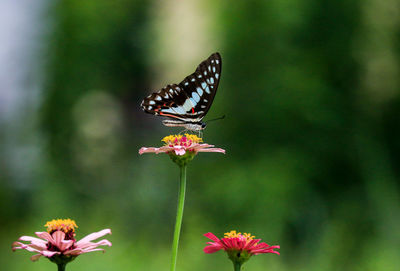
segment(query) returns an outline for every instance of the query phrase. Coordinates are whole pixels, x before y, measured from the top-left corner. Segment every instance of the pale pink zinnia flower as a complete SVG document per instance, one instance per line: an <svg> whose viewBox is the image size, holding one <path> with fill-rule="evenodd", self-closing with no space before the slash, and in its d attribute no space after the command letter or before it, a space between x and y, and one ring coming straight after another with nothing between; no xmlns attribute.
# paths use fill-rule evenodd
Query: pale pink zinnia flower
<svg viewBox="0 0 400 271"><path fill-rule="evenodd" d="M110 229L106 229L90 234L78 241L75 240L75 229L77 226L74 220L68 219L56 219L58 220L53 220L46 223L47 231L43 232L34 232L39 238L28 236L23 236L18 239L21 241L29 242L30 243L14 242L12 246L13 251L19 249L23 249L37 253L31 257L31 261L37 261L42 255L48 258L52 261L58 264L65 264L74 259L79 255L84 253L96 251L104 251L104 249L97 247L102 246L112 246L111 242L105 239L97 242L92 242L92 241L112 232Z"/></svg>
<svg viewBox="0 0 400 271"><path fill-rule="evenodd" d="M254 239L255 237L248 233L241 234L233 230L233 231L224 234L224 238L220 239L210 232L203 235L214 241L212 242L207 242L208 246L204 248L204 253L213 253L218 251L222 249L227 252L229 257L234 263L239 265L239 267L253 255L256 255L264 253L274 253L279 255L280 253L273 250L281 248L278 246L270 246L264 242L259 243L262 239Z"/></svg>
<svg viewBox="0 0 400 271"><path fill-rule="evenodd" d="M212 145L202 143L202 139L192 134L186 134L184 135L170 135L163 138L162 141L166 144L163 146L158 148L156 147L143 147L139 150L139 154L148 153L165 153L169 155L173 162L179 165L180 167L185 166L193 159L198 152L214 152L225 153L225 150L220 148L216 148Z"/></svg>
<svg viewBox="0 0 400 271"><path fill-rule="evenodd" d="M139 150L139 154L148 153L168 153L172 152L176 155L180 155L181 156L189 152L195 153L200 152L216 152L225 153L225 150L220 148L216 148L212 145L201 143L202 139L192 134L186 134L184 135L170 135L163 138L162 141L166 144L163 146L158 148L156 147L143 147Z"/></svg>

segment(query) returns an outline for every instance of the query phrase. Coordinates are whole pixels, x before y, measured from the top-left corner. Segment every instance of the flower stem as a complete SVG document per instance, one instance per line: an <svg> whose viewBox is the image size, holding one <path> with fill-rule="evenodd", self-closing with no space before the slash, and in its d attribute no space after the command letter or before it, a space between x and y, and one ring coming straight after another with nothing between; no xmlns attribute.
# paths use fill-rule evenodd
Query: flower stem
<svg viewBox="0 0 400 271"><path fill-rule="evenodd" d="M176 219L172 248L172 252L171 265L170 271L175 271L176 267L177 255L178 251L179 239L181 228L183 215L184 205L185 196L186 184L186 165L182 165L181 167L180 165L180 181L179 188L178 203Z"/></svg>
<svg viewBox="0 0 400 271"><path fill-rule="evenodd" d="M57 263L58 269L58 271L65 271L66 264L64 263L59 263L58 265Z"/></svg>
<svg viewBox="0 0 400 271"><path fill-rule="evenodd" d="M234 271L240 271L241 269L241 265L243 264L236 262L233 263L234 267Z"/></svg>

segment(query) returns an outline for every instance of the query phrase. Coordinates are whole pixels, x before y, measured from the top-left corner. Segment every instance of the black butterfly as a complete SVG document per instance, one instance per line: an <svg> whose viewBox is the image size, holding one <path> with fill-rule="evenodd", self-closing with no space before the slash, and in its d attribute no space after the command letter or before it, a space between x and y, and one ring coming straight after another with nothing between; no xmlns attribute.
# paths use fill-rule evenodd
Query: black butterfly
<svg viewBox="0 0 400 271"><path fill-rule="evenodd" d="M180 84L171 84L152 94L147 97L142 101L141 106L144 111L151 114L167 117L168 119L163 120L163 125L175 127L180 126L188 130L196 131L200 131L204 129L206 125L202 120L211 106L217 90L221 73L221 57L218 52L211 55L210 57L199 64L195 72L188 76Z"/></svg>

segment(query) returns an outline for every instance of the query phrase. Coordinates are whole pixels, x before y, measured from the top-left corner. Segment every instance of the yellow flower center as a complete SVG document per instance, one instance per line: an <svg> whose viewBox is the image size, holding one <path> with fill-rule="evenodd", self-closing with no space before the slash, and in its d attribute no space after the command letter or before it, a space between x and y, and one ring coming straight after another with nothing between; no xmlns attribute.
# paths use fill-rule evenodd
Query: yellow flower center
<svg viewBox="0 0 400 271"><path fill-rule="evenodd" d="M245 239L247 243L255 238L255 236L253 236L249 233L243 233L243 234L234 230L231 231L224 234L225 239L226 238L234 238Z"/></svg>
<svg viewBox="0 0 400 271"><path fill-rule="evenodd" d="M200 138L197 136L193 134L187 134L187 133L183 135L170 135L165 137L160 141L163 141L166 145L173 146L185 146L185 147L189 146L194 143L199 143L203 142L202 138Z"/></svg>
<svg viewBox="0 0 400 271"><path fill-rule="evenodd" d="M72 232L73 233L75 232L75 228L78 228L74 220L68 219L55 219L51 221L49 221L43 226L47 227L47 232L50 233L51 233L58 230L61 231L62 231L67 234Z"/></svg>

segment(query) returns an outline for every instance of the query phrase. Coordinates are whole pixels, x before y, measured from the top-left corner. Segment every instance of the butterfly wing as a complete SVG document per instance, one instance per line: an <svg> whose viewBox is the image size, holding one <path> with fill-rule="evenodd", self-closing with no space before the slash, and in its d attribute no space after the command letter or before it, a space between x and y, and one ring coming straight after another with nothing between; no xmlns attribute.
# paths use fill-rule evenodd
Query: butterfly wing
<svg viewBox="0 0 400 271"><path fill-rule="evenodd" d="M211 106L217 90L221 73L221 58L219 53L214 53L207 59L200 63L195 72L185 78L179 85L173 84L165 87L159 91L152 94L147 97L142 101L141 106L145 112L153 114L181 120L187 122L200 122Z"/></svg>

